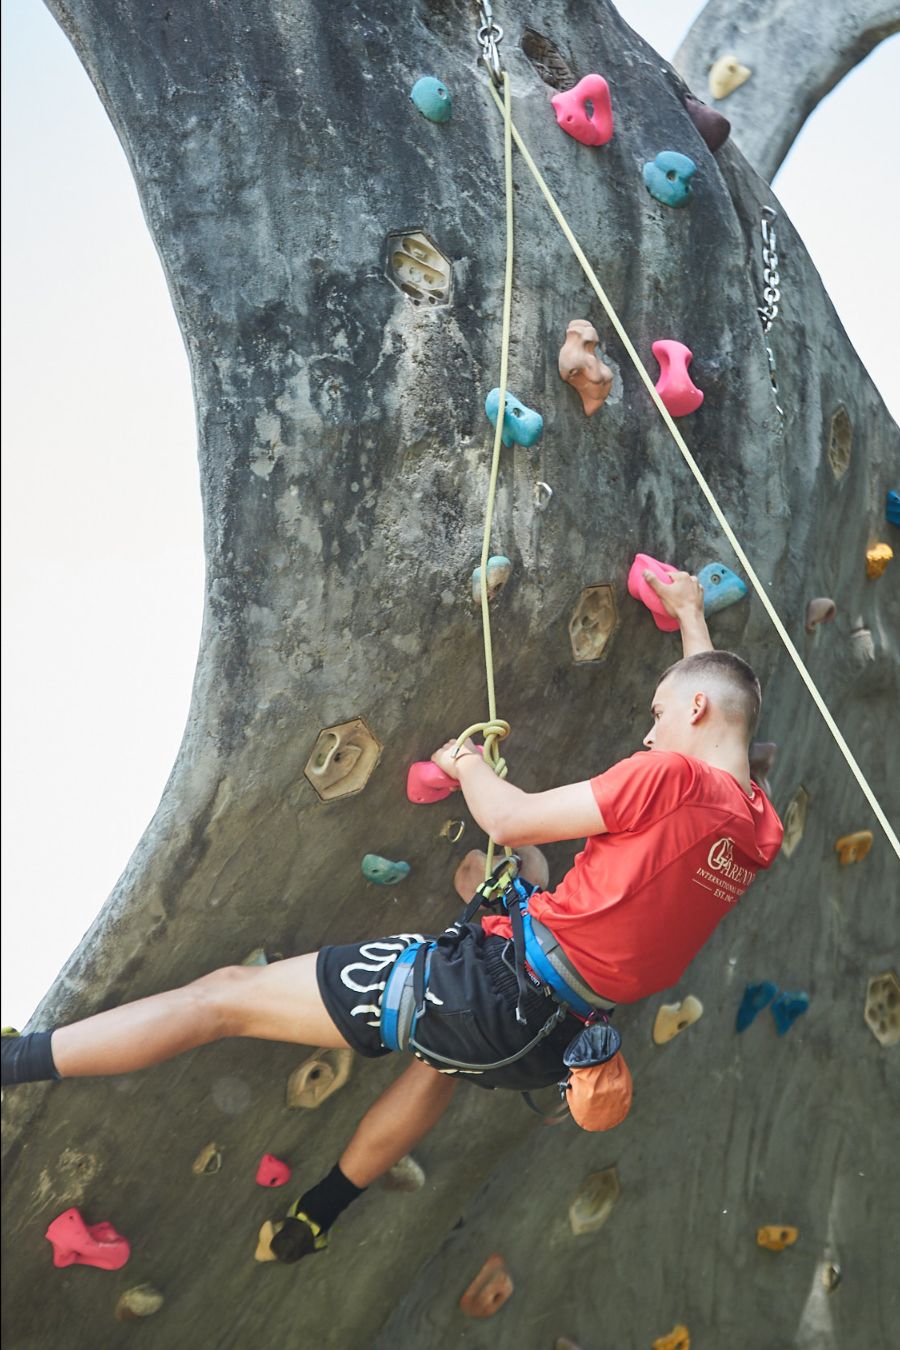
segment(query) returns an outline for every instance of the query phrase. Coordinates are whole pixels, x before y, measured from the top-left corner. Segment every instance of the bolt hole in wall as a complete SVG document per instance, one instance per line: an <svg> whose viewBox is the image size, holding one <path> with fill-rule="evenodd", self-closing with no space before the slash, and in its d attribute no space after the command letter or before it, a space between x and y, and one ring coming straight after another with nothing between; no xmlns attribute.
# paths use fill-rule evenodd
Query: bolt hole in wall
<svg viewBox="0 0 900 1350"><path fill-rule="evenodd" d="M44 6L18 5L3 9L7 144L4 160L4 253L6 284L4 442L8 449L4 486L9 512L5 530L6 771L16 790L7 794L4 860L4 1021L22 1025L106 897L157 804L179 744L188 704L201 616L203 567L193 414L187 365L164 282L122 151L87 76ZM893 161L894 91L900 82L900 38L884 44L816 110L774 185L812 254L853 342L895 413L900 409L892 309L882 301L896 257L891 234L900 210L897 175L883 171ZM392 253L404 253L421 274L417 282L387 272L411 304L452 304L449 261L427 233L441 222L424 220L391 236ZM665 56L672 56L703 0L618 0L617 10ZM556 92L570 91L587 70L575 70L561 31L524 38L523 50L542 80ZM441 263L402 246L422 233ZM49 831L58 868L33 867L47 853ZM833 191L835 163L841 165L841 191ZM41 498L35 493L35 464L40 464Z"/></svg>

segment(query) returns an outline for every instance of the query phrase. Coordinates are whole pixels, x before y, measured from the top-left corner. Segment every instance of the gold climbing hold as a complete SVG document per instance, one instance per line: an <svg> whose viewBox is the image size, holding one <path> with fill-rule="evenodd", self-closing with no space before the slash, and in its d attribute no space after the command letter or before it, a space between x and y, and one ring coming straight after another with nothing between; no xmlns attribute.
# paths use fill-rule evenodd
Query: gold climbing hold
<svg viewBox="0 0 900 1350"><path fill-rule="evenodd" d="M652 1344L652 1350L690 1350L690 1337L688 1329L684 1324L677 1324L670 1333L654 1340Z"/></svg>
<svg viewBox="0 0 900 1350"><path fill-rule="evenodd" d="M873 844L873 835L871 831L865 830L856 832L840 838L835 842L834 849L838 853L840 865L845 866L857 862L866 856Z"/></svg>
<svg viewBox="0 0 900 1350"><path fill-rule="evenodd" d="M792 1226L767 1225L759 1228L756 1235L757 1246L775 1252L780 1252L797 1241L799 1234L799 1230Z"/></svg>
<svg viewBox="0 0 900 1350"><path fill-rule="evenodd" d="M879 543L866 551L866 575L871 579L879 578L883 573L894 555L891 546L885 543Z"/></svg>
<svg viewBox="0 0 900 1350"><path fill-rule="evenodd" d="M506 1302L513 1292L514 1286L502 1255L494 1253L486 1261L459 1300L459 1307L466 1316L482 1319L492 1316Z"/></svg>
<svg viewBox="0 0 900 1350"><path fill-rule="evenodd" d="M193 1161L191 1170L195 1176L212 1175L218 1172L222 1165L222 1149L217 1143L211 1142L201 1151Z"/></svg>

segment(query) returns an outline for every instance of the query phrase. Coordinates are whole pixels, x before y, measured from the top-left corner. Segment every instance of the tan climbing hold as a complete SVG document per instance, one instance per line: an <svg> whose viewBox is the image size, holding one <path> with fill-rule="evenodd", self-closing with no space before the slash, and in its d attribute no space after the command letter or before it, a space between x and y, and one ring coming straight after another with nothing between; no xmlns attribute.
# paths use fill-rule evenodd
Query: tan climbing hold
<svg viewBox="0 0 900 1350"><path fill-rule="evenodd" d="M455 871L453 884L458 896L466 903L472 899L478 887L485 879L486 854L482 850L473 849L466 854ZM519 874L525 880L543 889L547 887L549 880L549 865L545 856L540 849L532 845L523 845L515 850L521 861Z"/></svg>
<svg viewBox="0 0 900 1350"><path fill-rule="evenodd" d="M653 1028L653 1039L656 1044L665 1044L699 1019L703 1012L703 1005L695 996L689 995L681 1002L662 1005L657 1013Z"/></svg>
<svg viewBox="0 0 900 1350"><path fill-rule="evenodd" d="M396 1192L411 1193L422 1189L426 1179L424 1171L418 1162L410 1155L406 1155L389 1169L383 1178L382 1183L385 1189Z"/></svg>
<svg viewBox="0 0 900 1350"><path fill-rule="evenodd" d="M247 956L241 961L241 965L246 967L259 966L265 966L269 964L266 952L263 947L257 947L247 954Z"/></svg>
<svg viewBox="0 0 900 1350"><path fill-rule="evenodd" d="M115 1314L117 1321L124 1322L141 1319L152 1315L159 1311L164 1302L164 1295L150 1284L141 1284L125 1291L120 1297L116 1305Z"/></svg>
<svg viewBox="0 0 900 1350"><path fill-rule="evenodd" d="M821 1281L827 1293L832 1293L837 1288L841 1281L841 1269L838 1263L831 1261L825 1261L822 1266L820 1272Z"/></svg>
<svg viewBox="0 0 900 1350"><path fill-rule="evenodd" d="M809 796L805 789L800 785L786 808L783 821L784 831L781 851L786 857L790 857L799 845L804 833L809 801Z"/></svg>
<svg viewBox="0 0 900 1350"><path fill-rule="evenodd" d="M757 1246L775 1252L780 1252L797 1241L799 1234L799 1230L792 1226L767 1225L759 1228L756 1235Z"/></svg>
<svg viewBox="0 0 900 1350"><path fill-rule="evenodd" d="M270 1247L275 1236L280 1232L283 1225L282 1220L276 1223L268 1219L261 1227L259 1231L257 1246L253 1258L258 1262L265 1262L276 1261L277 1257Z"/></svg>
<svg viewBox="0 0 900 1350"><path fill-rule="evenodd" d="M465 830L465 821L462 819L451 819L444 822L439 832L439 837L446 838L452 845L460 841Z"/></svg>
<svg viewBox="0 0 900 1350"><path fill-rule="evenodd" d="M719 58L709 69L709 91L715 99L724 99L741 86L750 78L753 70L741 63L734 54L730 53Z"/></svg>
<svg viewBox="0 0 900 1350"><path fill-rule="evenodd" d="M222 1165L222 1149L217 1143L213 1142L204 1147L193 1161L191 1170L195 1176L212 1175L218 1172Z"/></svg>
<svg viewBox="0 0 900 1350"><path fill-rule="evenodd" d="M872 977L868 982L864 1014L866 1023L882 1046L887 1047L900 1042L900 984L894 971L888 971Z"/></svg>
<svg viewBox="0 0 900 1350"><path fill-rule="evenodd" d="M891 546L885 543L879 543L866 551L866 575L871 579L879 578L883 573L894 555Z"/></svg>
<svg viewBox="0 0 900 1350"><path fill-rule="evenodd" d="M360 792L365 786L380 756L382 747L361 717L321 730L303 772L321 800L328 801Z"/></svg>
<svg viewBox="0 0 900 1350"><path fill-rule="evenodd" d="M296 1069L290 1076L287 1083L286 1100L288 1108L316 1109L347 1082L351 1071L353 1051L343 1048L320 1049Z"/></svg>
<svg viewBox="0 0 900 1350"><path fill-rule="evenodd" d="M560 377L575 388L580 397L585 415L590 416L602 406L612 387L613 373L596 353L600 335L589 321L575 319L568 324L564 343L559 353L558 366Z"/></svg>
<svg viewBox="0 0 900 1350"><path fill-rule="evenodd" d="M808 602L805 619L805 629L807 633L812 633L819 625L832 621L836 613L836 605L832 599L825 597L815 597Z"/></svg>
<svg viewBox="0 0 900 1350"><path fill-rule="evenodd" d="M621 1190L616 1167L611 1167L587 1176L569 1207L569 1220L573 1235L578 1236L597 1231L605 1224L620 1196Z"/></svg>
<svg viewBox="0 0 900 1350"><path fill-rule="evenodd" d="M459 1307L466 1316L483 1319L493 1316L513 1293L514 1286L502 1255L494 1252L487 1260L459 1300Z"/></svg>
<svg viewBox="0 0 900 1350"><path fill-rule="evenodd" d="M573 659L577 663L598 661L602 658L619 622L614 592L611 585L603 583L584 588L569 620L569 633Z"/></svg>
<svg viewBox="0 0 900 1350"><path fill-rule="evenodd" d="M840 837L835 843L834 848L839 856L839 861L842 866L853 864L865 857L872 847L873 841L872 831L864 830Z"/></svg>
<svg viewBox="0 0 900 1350"><path fill-rule="evenodd" d="M687 1327L682 1324L677 1324L670 1333L654 1340L652 1344L652 1350L690 1350L690 1335Z"/></svg>

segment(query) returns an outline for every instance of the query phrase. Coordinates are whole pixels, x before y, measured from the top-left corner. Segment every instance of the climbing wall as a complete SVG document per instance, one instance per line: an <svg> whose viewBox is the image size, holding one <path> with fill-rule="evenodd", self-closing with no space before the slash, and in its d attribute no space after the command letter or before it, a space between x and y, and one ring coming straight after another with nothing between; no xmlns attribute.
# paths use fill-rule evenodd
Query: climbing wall
<svg viewBox="0 0 900 1350"><path fill-rule="evenodd" d="M127 150L185 337L195 383L208 567L203 633L189 727L158 811L115 891L34 1018L40 1028L183 982L225 963L267 960L366 935L436 929L457 911L453 872L482 839L456 796L426 807L406 799L407 766L485 713L479 609L473 598L492 433L484 402L497 385L504 256L501 122L476 55L476 9L462 0L325 4L53 0ZM297 1047L227 1042L122 1080L19 1089L5 1104L3 1327L11 1350L97 1345L230 1350L255 1345L551 1347L563 1335L588 1350L639 1349L685 1325L695 1347L850 1349L891 1343L900 1310L890 1263L898 1176L889 1102L897 1097L897 861L752 592L711 615L713 641L750 659L766 687L761 752L776 806L789 817L789 846L673 990L618 1017L636 1084L633 1114L608 1137L542 1125L516 1098L467 1089L416 1155L424 1175L364 1197L339 1225L330 1253L289 1269L253 1260L259 1226L326 1170L367 1104L397 1069ZM711 151L680 78L603 3L535 3L498 12L516 122L655 380L662 364L694 408L678 407L679 425L888 814L897 820L898 562L866 554L899 543L884 503L900 485L900 439L777 200L729 142ZM500 713L514 728L504 747L514 782L535 789L596 773L640 746L656 676L679 652L625 585L635 553L707 573L736 597L741 570L527 171L518 161L510 393L530 431L503 450L489 570ZM44 1230L71 1207L129 1239L128 1262L113 1271L54 1265ZM763 338L763 209L775 210L781 311ZM255 1180L264 1153L292 1167L290 1193ZM602 131L588 144L565 132L565 110ZM583 97L550 104L588 75L603 77ZM564 872L572 850L547 849L552 881ZM501 1259L470 1294L466 1316L459 1299L495 1252Z"/></svg>

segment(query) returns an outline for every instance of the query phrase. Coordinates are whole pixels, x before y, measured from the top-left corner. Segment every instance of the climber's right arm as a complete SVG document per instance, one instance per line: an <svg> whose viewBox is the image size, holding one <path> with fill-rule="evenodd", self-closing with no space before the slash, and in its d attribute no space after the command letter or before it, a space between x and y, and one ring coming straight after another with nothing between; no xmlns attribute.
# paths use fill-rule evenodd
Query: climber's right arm
<svg viewBox="0 0 900 1350"><path fill-rule="evenodd" d="M669 583L663 582L648 569L643 572L644 579L662 602L667 612L678 621L682 640L684 658L700 653L714 650L704 615L703 590L697 578L685 572L675 572Z"/></svg>

